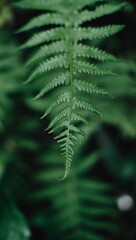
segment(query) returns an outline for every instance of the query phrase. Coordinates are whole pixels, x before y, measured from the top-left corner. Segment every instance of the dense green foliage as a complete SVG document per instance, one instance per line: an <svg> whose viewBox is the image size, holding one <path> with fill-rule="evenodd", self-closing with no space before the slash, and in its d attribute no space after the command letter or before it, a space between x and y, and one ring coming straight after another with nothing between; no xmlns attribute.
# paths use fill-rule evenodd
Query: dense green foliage
<svg viewBox="0 0 136 240"><path fill-rule="evenodd" d="M71 123L86 134L86 138L76 134L73 135L78 138L81 143L74 146L73 164L68 177L62 182L56 180L64 175L64 162L60 155L58 145L52 139L60 133L56 131L48 135L47 131L43 132L45 125L54 128L61 122L62 110L64 114L63 119L68 117L67 109L69 102L58 105L41 122L39 118L56 98L69 90L71 82L65 80L69 73L69 68L52 65L50 70L37 75L30 84L23 84L44 61L48 63L53 60L69 54L68 48L70 44L66 44L66 39L47 41L25 50L24 45L30 40L26 40L32 35L36 36L40 32L51 33L55 30L64 28L64 35L68 26L64 24L64 19L69 13L69 5L61 5L68 2L58 0L46 1L20 1L13 1L1 0L0 5L0 142L0 240L59 240L69 239L74 240L78 239L105 240L134 240L136 236L135 225L136 221L135 192L136 159L135 146L136 128L135 101L136 90L135 85L136 74L135 61L135 45L136 37L134 33L134 28L136 5L131 1L126 5L120 1L102 1L88 0L80 1L78 6L76 1L75 7L79 7L78 12L79 19L75 18L76 24L76 29L81 30L87 35L92 27L95 34L101 36L108 31L106 26L126 25L125 29L119 33L108 37L97 38L90 40L91 36L87 39L74 43L72 51L74 61L82 63L75 74L76 78L73 78L74 96L94 107L98 114L78 108L73 110L73 114L81 117ZM101 76L96 74L81 72L88 68L96 66L95 71L104 70L112 72L117 76L107 75ZM21 9L13 6L22 4L23 8L23 2L27 5L27 9ZM83 122L76 123L82 118ZM89 122L89 127L84 123ZM72 35L74 39L78 35ZM18 46L22 46L20 51ZM60 64L56 60L55 64ZM47 9L42 11L43 7ZM125 198L129 200L120 200ZM36 99L32 98L36 95Z"/></svg>
<svg viewBox="0 0 136 240"><path fill-rule="evenodd" d="M1 211L0 212L1 223L0 232L1 239L9 240L13 240L17 239L20 240L25 240L29 239L30 235L30 232L28 228L24 219L24 218L20 212L13 203L8 203L8 205L3 202L0 202L0 207Z"/></svg>

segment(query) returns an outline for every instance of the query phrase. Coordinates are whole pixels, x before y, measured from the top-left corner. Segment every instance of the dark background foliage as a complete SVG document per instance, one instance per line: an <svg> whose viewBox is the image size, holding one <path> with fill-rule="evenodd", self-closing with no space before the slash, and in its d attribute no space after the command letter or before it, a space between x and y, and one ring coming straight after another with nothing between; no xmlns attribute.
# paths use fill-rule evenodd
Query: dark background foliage
<svg viewBox="0 0 136 240"><path fill-rule="evenodd" d="M55 180L61 175L64 166L59 156L59 152L53 140L53 136L48 135L44 130L48 120L39 120L48 103L48 99L33 101L32 99L38 87L36 83L32 86L23 84L28 74L29 69L24 68L24 64L31 51L19 51L18 46L24 42L30 33L15 34L16 30L38 12L32 11L27 11L15 9L12 5L13 1L0 0L0 113L0 210L0 239L5 240L13 240L30 239L34 240L53 239L66 239L66 236L73 234L74 230L73 228L67 233L61 235L61 230L60 225L63 225L63 217L60 221L60 211L65 212L66 208L61 201L68 197L64 196L69 193L73 196L73 186L79 189L77 192L78 197L80 190L80 182L83 179L93 180L110 185L108 193L102 193L108 196L114 198L114 206L110 206L110 212L113 208L117 213L116 219L113 220L118 229L117 231L107 231L105 227L98 231L103 238L99 238L93 235L94 240L104 239L129 240L135 240L136 236L136 153L135 149L136 145L136 116L135 111L136 103L135 99L136 93L136 67L135 63L136 57L136 36L135 32L136 22L135 11L136 13L136 2L131 0L127 6L119 13L106 17L101 20L91 22L95 25L116 24L125 24L125 29L114 37L110 37L105 41L100 41L99 45L120 58L121 62L116 64L112 64L112 68L119 73L119 78L115 81L109 79L103 83L114 96L113 100L104 99L103 104L99 98L96 100L100 109L103 109L104 116L102 120L97 122L90 131L87 138L84 142L83 146L78 149L73 165L73 171L64 184ZM79 173L81 167L85 167L85 172L81 174L76 172L79 167ZM100 218L102 223L109 218L104 214ZM106 209L110 200L106 199L104 205ZM92 198L89 203L85 203L88 208L92 205ZM65 189L61 194L61 184ZM64 218L65 221L72 221L71 219ZM99 197L99 191L96 186L96 191ZM95 195L91 189L89 194ZM81 165L86 160L86 166ZM95 209L101 205L93 207Z"/></svg>

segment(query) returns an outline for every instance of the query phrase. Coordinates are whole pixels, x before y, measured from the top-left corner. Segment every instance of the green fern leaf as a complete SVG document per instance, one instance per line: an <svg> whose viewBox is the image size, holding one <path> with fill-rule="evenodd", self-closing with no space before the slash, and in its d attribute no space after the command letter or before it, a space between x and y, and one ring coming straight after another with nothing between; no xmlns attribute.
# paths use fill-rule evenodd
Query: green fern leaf
<svg viewBox="0 0 136 240"><path fill-rule="evenodd" d="M65 139L64 137L64 142L66 143L64 143L60 146L61 148L62 153L61 155L65 158L63 159L67 159L66 162L66 167L64 175L61 179L58 180L64 180L67 176L69 173L73 157L74 153L73 147L74 145L72 139L70 138L70 134L69 130Z"/></svg>
<svg viewBox="0 0 136 240"><path fill-rule="evenodd" d="M90 126L90 125L85 118L81 116L78 114L73 113L72 115L72 119L70 120L74 121L79 122L77 121L82 122L88 126Z"/></svg>
<svg viewBox="0 0 136 240"><path fill-rule="evenodd" d="M78 28L74 31L75 37L76 40L79 41L88 39L90 40L99 39L103 38L108 37L116 33L117 33L124 28L124 25L110 25L108 26L100 27L90 28L92 27L84 28Z"/></svg>
<svg viewBox="0 0 136 240"><path fill-rule="evenodd" d="M43 118L49 114L55 107L62 103L69 102L70 100L70 92L68 91L66 92L65 92L59 95L59 97L50 104L52 105L50 105L45 113L42 118Z"/></svg>
<svg viewBox="0 0 136 240"><path fill-rule="evenodd" d="M34 62L40 58L46 57L50 55L56 54L62 52L67 52L67 45L65 41L58 41L51 43L52 44L45 45L41 47L40 48L35 54L34 53L32 57L31 55L31 58L27 61L26 65L28 65Z"/></svg>
<svg viewBox="0 0 136 240"><path fill-rule="evenodd" d="M30 0L25 0L18 2L14 3L14 6L21 8L28 9L44 10L46 10L54 11L54 9L57 11L62 11L65 9L63 8L62 8L61 2L63 1L59 0L55 0L49 1L51 0L44 1L46 0L39 0L41 1L37 0L34 1Z"/></svg>
<svg viewBox="0 0 136 240"><path fill-rule="evenodd" d="M77 100L75 97L73 100L73 109L78 108L79 108L89 111L96 113L99 115L101 115L101 114L98 109L97 109L91 104L83 100Z"/></svg>
<svg viewBox="0 0 136 240"><path fill-rule="evenodd" d="M52 25L50 24L56 25L54 24L59 25L64 25L64 21L63 17L59 14L51 13L53 14L48 13L50 14L43 14L39 16L34 18L28 23L18 31L18 33L20 32L27 31L32 30L30 29L41 27L45 25Z"/></svg>
<svg viewBox="0 0 136 240"><path fill-rule="evenodd" d="M38 33L33 35L25 44L21 46L21 49L26 48L27 48L39 45L40 44L45 42L46 40L46 42L62 39L66 38L65 37L65 29L62 27L58 28L55 28L50 30L44 31Z"/></svg>
<svg viewBox="0 0 136 240"><path fill-rule="evenodd" d="M105 0L87 0L81 1L83 0L78 0L77 10L78 9L79 10L87 6L95 5L96 3L105 2Z"/></svg>
<svg viewBox="0 0 136 240"><path fill-rule="evenodd" d="M80 129L72 125L70 127L70 132L76 133L84 137L87 135Z"/></svg>
<svg viewBox="0 0 136 240"><path fill-rule="evenodd" d="M68 122L69 121L65 120L63 121L59 124L57 124L57 126L53 128L48 132L51 133L58 131L59 133L60 129L63 129L65 131L64 129L68 127Z"/></svg>
<svg viewBox="0 0 136 240"><path fill-rule="evenodd" d="M58 55L60 56L57 56L53 58L51 58L51 59L41 63L30 76L26 82L27 83L32 81L33 80L39 75L48 71L50 71L56 68L60 68L63 67L68 68L68 64L67 57L62 55Z"/></svg>
<svg viewBox="0 0 136 240"><path fill-rule="evenodd" d="M81 72L94 75L102 76L107 75L116 76L116 74L111 72L111 71L103 69L101 69L97 66L93 64L91 64L87 62L83 61L75 60L74 63L74 71L76 72L83 73Z"/></svg>
<svg viewBox="0 0 136 240"><path fill-rule="evenodd" d="M38 47L38 49L34 55L30 58L27 64L34 63L31 65L34 69L27 81L28 82L38 78L46 80L41 76L49 74L51 80L44 84L44 86L36 97L36 100L52 90L61 85L61 93L56 95L59 97L53 97L52 101L42 118L52 112L56 109L55 117L51 121L49 125L50 132L60 131L57 140L61 145L61 150L66 163L66 168L63 180L69 172L75 148L74 144L79 141L76 135L84 135L77 123L88 124L87 120L85 119L86 111L101 115L98 109L96 108L90 103L84 100L77 99L77 91L76 90L92 94L107 95L107 91L90 82L90 83L83 80L83 75L88 74L99 76L117 76L109 69L105 69L88 61L87 58L101 61L116 61L116 59L113 55L92 46L85 45L80 41L88 40L92 40L105 38L111 36L124 28L124 25L111 25L99 27L86 27L78 26L87 21L90 21L115 12L119 10L124 4L111 4L107 1L103 0L77 0L77 2L73 0L34 0L23 0L14 4L21 8L41 10L49 10L47 14L42 14L29 21L20 31L27 31L36 28L43 27L47 25L51 25L49 30L45 30L34 34L30 39L23 44L21 48ZM93 7L91 11L83 9L88 6L92 6ZM79 114L83 109L83 115ZM54 77L55 71L56 73L56 77ZM85 61L81 58L86 58ZM53 74L53 78L51 79L52 74ZM57 111L61 111L58 114ZM97 3L99 4L97 8Z"/></svg>
<svg viewBox="0 0 136 240"><path fill-rule="evenodd" d="M70 110L71 109L67 108L63 110L56 116L55 117L50 123L47 129L47 130L51 128L55 125L57 125L55 124L64 118L69 115Z"/></svg>
<svg viewBox="0 0 136 240"><path fill-rule="evenodd" d="M110 3L112 4L106 4L98 6L94 11L90 11L86 10L83 11L78 15L76 20L75 21L76 26L78 26L82 24L87 21L91 21L91 20L99 18L106 15L112 14L121 9L121 8L126 4L122 3L118 5L114 4Z"/></svg>
<svg viewBox="0 0 136 240"><path fill-rule="evenodd" d="M40 92L34 99L38 99L40 98L46 93L50 91L56 87L58 87L58 86L66 84L66 86L69 82L69 73L67 72L65 73L63 73L59 75L59 76L55 78L44 87L46 88L42 88L42 90Z"/></svg>
<svg viewBox="0 0 136 240"><path fill-rule="evenodd" d="M80 91L86 92L91 94L95 93L93 94L104 95L109 95L107 91L105 90L107 89L100 88L94 84L86 82L86 81L79 80L75 80L74 83L74 85L76 88L77 89Z"/></svg>
<svg viewBox="0 0 136 240"><path fill-rule="evenodd" d="M111 54L110 54L105 51L103 51L97 48L91 47L81 44L75 44L73 51L74 52L74 56L76 57L80 57L93 58L100 61L118 61L116 57L115 57Z"/></svg>

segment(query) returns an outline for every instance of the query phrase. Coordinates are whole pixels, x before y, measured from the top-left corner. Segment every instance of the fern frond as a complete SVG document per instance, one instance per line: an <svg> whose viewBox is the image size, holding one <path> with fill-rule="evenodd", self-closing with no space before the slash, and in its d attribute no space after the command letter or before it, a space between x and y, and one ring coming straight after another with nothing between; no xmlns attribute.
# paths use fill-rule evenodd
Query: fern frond
<svg viewBox="0 0 136 240"><path fill-rule="evenodd" d="M55 117L50 123L47 129L47 130L55 126L53 125L57 125L55 124L60 121L64 118L69 115L70 111L70 110L71 109L67 108L63 110L56 116ZM67 132L66 130L65 134ZM63 134L62 136L64 136Z"/></svg>
<svg viewBox="0 0 136 240"><path fill-rule="evenodd" d="M120 10L125 4L124 3L118 4L120 5L109 3L111 4L104 4L97 7L94 11L90 11L86 10L83 11L78 15L76 20L75 21L76 26L78 26L84 23L84 22L93 20L101 17L107 15L112 14Z"/></svg>
<svg viewBox="0 0 136 240"><path fill-rule="evenodd" d="M68 130L67 135L64 139L58 140L61 141L63 140L64 143L60 145L62 153L61 155L63 156L66 161L66 166L64 176L59 180L64 180L67 176L69 173L73 157L74 153L73 146L74 146L73 139L72 141L70 133Z"/></svg>
<svg viewBox="0 0 136 240"><path fill-rule="evenodd" d="M84 137L87 135L82 131L82 130L78 128L73 125L70 126L70 131L74 133L76 133Z"/></svg>
<svg viewBox="0 0 136 240"><path fill-rule="evenodd" d="M124 27L124 25L108 25L110 26L98 27L94 27L96 28L91 27L85 28L78 28L74 31L75 37L76 40L79 41L88 39L89 40L99 39L103 38L108 37L117 33L123 29Z"/></svg>
<svg viewBox="0 0 136 240"><path fill-rule="evenodd" d="M62 27L58 28L55 28L50 30L44 31L38 33L33 35L26 43L21 46L21 49L26 48L27 48L39 45L40 44L45 42L46 40L46 42L62 39L66 38L65 37L65 29Z"/></svg>
<svg viewBox="0 0 136 240"><path fill-rule="evenodd" d="M111 72L111 71L103 69L100 69L97 65L91 64L87 62L83 61L75 60L74 63L74 70L75 72L84 73L95 75L101 76L108 75L112 76L116 76L116 74Z"/></svg>
<svg viewBox="0 0 136 240"><path fill-rule="evenodd" d="M62 52L67 52L67 45L65 41L57 41L50 44L46 45L45 45L41 47L40 48L37 52L36 50L36 53L31 56L31 58L27 61L26 65L28 65L34 62L40 58L46 57L50 55L56 54Z"/></svg>
<svg viewBox="0 0 136 240"><path fill-rule="evenodd" d="M98 109L97 109L91 104L83 100L79 100L76 98L74 98L73 101L73 109L78 108L93 112L93 113L97 113L98 115L102 115L101 114Z"/></svg>
<svg viewBox="0 0 136 240"><path fill-rule="evenodd" d="M54 137L55 140L63 137L67 135L68 130L65 130L65 131L59 134L58 136Z"/></svg>
<svg viewBox="0 0 136 240"><path fill-rule="evenodd" d="M90 103L84 100L77 99L76 95L77 91L76 90L92 94L107 95L107 91L98 87L94 84L81 80L85 74L89 74L99 76L117 76L108 69L105 69L88 61L87 58L93 59L100 61L116 61L116 59L113 55L95 47L91 47L83 44L82 40L93 40L108 37L118 32L123 29L124 25L111 25L99 27L78 27L84 22L99 18L106 15L111 14L119 10L124 4L111 4L107 1L103 0L66 0L68 1L62 0L23 0L15 4L15 5L22 8L41 10L46 10L51 11L46 14L45 13L38 16L29 21L20 31L27 31L32 29L51 25L49 30L45 30L35 34L27 41L23 44L21 48L35 47L39 47L38 51L28 60L27 65L33 62L32 67L36 65L27 81L28 82L40 77L40 81L44 73L47 77L47 71L52 76L51 74L56 71L57 76L45 84L44 86L36 97L38 99L55 88L61 85L62 92L56 99L55 96L42 118L43 118L51 112L56 109L59 109L60 113L55 113L55 117L51 121L49 125L50 132L60 131L60 135L56 138L59 143L61 143L61 150L66 163L66 168L63 180L69 172L75 148L74 144L79 141L76 135L84 135L78 124L78 122L86 124L90 126L84 116L86 110L87 111L101 115L98 109L96 108ZM87 6L94 6L91 11L83 9ZM83 110L83 116L79 113ZM81 58L86 58L85 61ZM99 4L97 8L97 3Z"/></svg>
<svg viewBox="0 0 136 240"><path fill-rule="evenodd" d="M90 126L90 125L86 119L78 114L73 113L72 116L71 120L74 121L79 122L77 121L82 122L88 126Z"/></svg>
<svg viewBox="0 0 136 240"><path fill-rule="evenodd" d="M77 6L76 6L78 10L79 10L87 6L91 6L96 4L97 3L105 2L105 0L87 0L81 1L83 0L78 0L78 2ZM107 1L108 0L106 0L106 1Z"/></svg>
<svg viewBox="0 0 136 240"><path fill-rule="evenodd" d="M58 11L62 11L64 10L64 6L63 8L61 4L62 2L62 0L55 0L49 1L51 0L44 1L46 0L39 0L41 1L37 0L34 1L30 0L25 0L18 2L14 3L14 6L25 9L29 9L42 10L47 10L54 11L54 10Z"/></svg>
<svg viewBox="0 0 136 240"><path fill-rule="evenodd" d="M68 122L69 124L68 120L66 120L62 121L59 125L58 123L57 126L53 128L48 132L51 133L58 131L59 133L60 129L63 129L65 131L64 129L67 128L68 128Z"/></svg>
<svg viewBox="0 0 136 240"><path fill-rule="evenodd" d="M78 239L82 239L86 240L91 239L97 240L102 239L106 240L105 236L110 232L116 234L117 230L116 218L117 218L116 200L112 193L113 185L102 181L103 180L90 179L87 175L80 172L83 163L86 163L86 158L80 156L84 155L79 151L77 151L77 155L75 157L76 161L71 171L70 180L62 182L61 184L56 184L54 187L54 180L57 171L57 174L62 174L59 156L51 150L52 154L48 157L46 157L45 168L38 172L35 177L36 182L37 182L43 186L47 186L48 187L39 189L39 186L37 189L31 196L36 202L40 201L44 201L50 198L52 204L49 208L49 213L44 217L48 219L49 227L58 225L56 232L51 232L50 239L54 239L56 237L59 239L69 239L73 240ZM90 160L91 165L89 169L89 173L96 165L94 164L98 163L99 158L94 162L92 164L92 153L86 157ZM66 137L69 132L65 132L61 142L62 146L62 150L66 148ZM72 142L70 141L69 160L71 165L71 157L73 153L74 146ZM58 160L58 167L55 166L55 171L52 170L52 159ZM71 231L70 238L66 238L66 233ZM98 156L98 150L93 155ZM56 213L54 218L54 213ZM101 158L100 153L99 156ZM48 167L48 171L46 170ZM48 230L48 224L47 227Z"/></svg>
<svg viewBox="0 0 136 240"><path fill-rule="evenodd" d="M56 87L60 86L61 85L65 85L63 84L67 85L69 82L69 73L67 72L65 73L63 73L59 75L59 76L55 78L45 86L46 87L42 89L39 93L34 99L38 99L44 95L46 93L50 91Z"/></svg>
<svg viewBox="0 0 136 240"><path fill-rule="evenodd" d="M69 127L70 133L78 134L84 137L86 136L84 132L80 129L76 127L73 125L72 125ZM68 131L69 130L65 130L65 131L61 133L56 137L53 139L58 139L64 136L64 134L65 136ZM75 141L79 142L79 139L73 135L71 135L71 139L75 140ZM53 129L52 133L54 131Z"/></svg>
<svg viewBox="0 0 136 240"><path fill-rule="evenodd" d="M96 85L92 83L89 83L85 81L79 80L75 80L74 83L74 85L76 88L77 89L80 91L86 92L91 94L95 93L93 94L104 95L108 95L108 91L107 93L106 89L100 88Z"/></svg>
<svg viewBox="0 0 136 240"><path fill-rule="evenodd" d="M24 26L18 31L18 33L21 32L28 31L34 28L43 27L41 26L48 25L52 25L50 24L56 25L54 24L59 25L64 25L64 20L61 14L51 13L46 13L48 14L44 14L37 16L39 17L35 17L31 20Z"/></svg>
<svg viewBox="0 0 136 240"><path fill-rule="evenodd" d="M81 57L92 58L103 62L104 61L118 61L116 57L111 54L107 53L107 52L100 49L94 47L90 47L86 45L80 44L75 44L73 50L74 53L73 53L75 57Z"/></svg>
<svg viewBox="0 0 136 240"><path fill-rule="evenodd" d="M39 75L46 72L54 69L63 67L68 68L68 64L67 57L63 55L58 55L60 56L57 56L53 58L51 58L51 59L41 63L30 76L26 82L27 83L32 81L33 80Z"/></svg>
<svg viewBox="0 0 136 240"><path fill-rule="evenodd" d="M59 95L57 99L52 102L51 105L50 105L45 113L42 118L43 118L49 114L55 107L62 103L69 102L70 100L70 92L68 91L66 92L65 92Z"/></svg>

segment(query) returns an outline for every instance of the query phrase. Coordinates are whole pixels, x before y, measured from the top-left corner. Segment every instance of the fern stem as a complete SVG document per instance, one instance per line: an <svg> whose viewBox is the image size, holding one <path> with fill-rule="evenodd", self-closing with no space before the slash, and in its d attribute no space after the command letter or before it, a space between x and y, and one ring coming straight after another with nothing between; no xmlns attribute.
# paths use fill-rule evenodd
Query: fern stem
<svg viewBox="0 0 136 240"><path fill-rule="evenodd" d="M68 41L69 49L68 55L69 57L69 71L70 79L69 83L70 97L69 105L70 111L68 118L67 134L66 147L67 145L66 158L66 167L64 176L59 180L64 180L67 176L69 172L71 163L68 159L69 159L69 155L70 139L70 128L72 120L73 106L74 89L73 78L74 73L73 70L73 43L74 45L73 33L72 35L74 28L74 21L72 17L73 15L74 17L74 8L73 4L74 2L73 0L69 0L71 4L70 8L69 17L69 24L68 29L69 35L70 37Z"/></svg>

